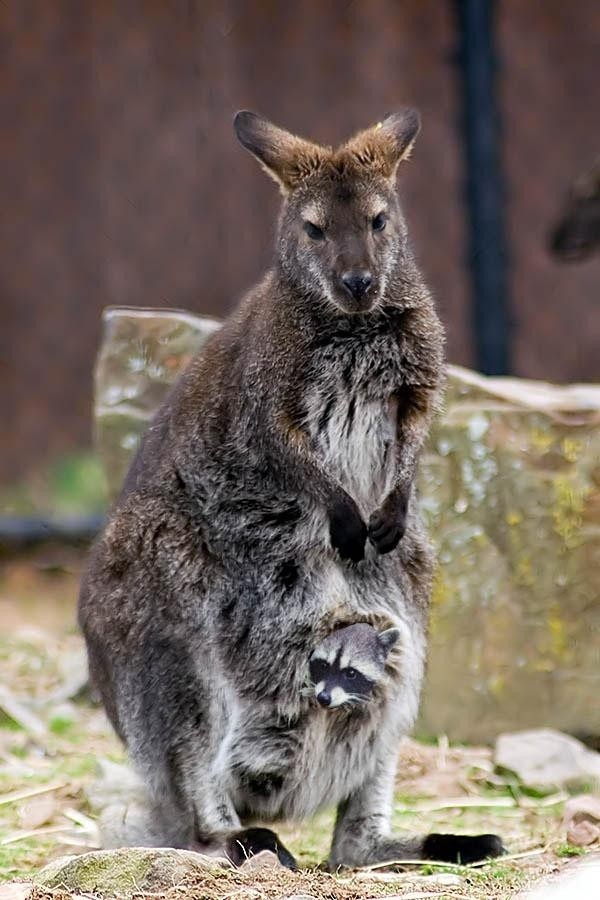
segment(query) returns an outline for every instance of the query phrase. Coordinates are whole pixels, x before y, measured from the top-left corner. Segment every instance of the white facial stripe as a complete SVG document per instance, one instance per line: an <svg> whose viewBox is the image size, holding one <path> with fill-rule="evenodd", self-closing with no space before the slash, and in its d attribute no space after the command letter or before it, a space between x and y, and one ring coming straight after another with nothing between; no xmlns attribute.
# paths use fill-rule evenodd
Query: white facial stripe
<svg viewBox="0 0 600 900"><path fill-rule="evenodd" d="M357 671L371 681L376 682L381 677L382 669L366 661L361 661L360 665L356 666Z"/></svg>
<svg viewBox="0 0 600 900"><path fill-rule="evenodd" d="M329 708L335 708L340 706L347 702L348 698L348 694L340 687L336 685L331 692L331 702Z"/></svg>
<svg viewBox="0 0 600 900"><path fill-rule="evenodd" d="M321 647L314 651L311 657L311 661L317 661L326 662L330 664L334 661L337 652L335 649L331 649L329 653L326 652L325 648Z"/></svg>
<svg viewBox="0 0 600 900"><path fill-rule="evenodd" d="M318 696L325 688L325 683L326 682L322 681L315 685L314 692L315 690L315 696Z"/></svg>

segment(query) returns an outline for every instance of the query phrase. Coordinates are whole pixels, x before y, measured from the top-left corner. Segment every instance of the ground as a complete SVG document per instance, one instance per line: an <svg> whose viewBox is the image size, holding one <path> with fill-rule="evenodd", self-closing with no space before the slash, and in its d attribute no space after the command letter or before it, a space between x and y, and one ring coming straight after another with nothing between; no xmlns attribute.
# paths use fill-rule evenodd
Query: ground
<svg viewBox="0 0 600 900"><path fill-rule="evenodd" d="M87 789L96 779L100 760L124 763L124 755L103 714L83 688L86 656L74 622L74 607L82 556L80 552L49 548L30 556L3 560L0 575L0 711L0 774L0 881L29 875L57 855L77 853L98 845L95 813ZM581 851L566 844L562 815L565 795L533 796L508 777L495 774L490 748L449 746L443 736L433 742L408 741L400 750L394 824L400 831L498 832L511 852L506 859L471 868L417 864L404 867L400 873L378 870L329 876L317 868L326 857L333 812L324 813L308 824L277 829L305 869L302 873L224 873L188 893L196 898L241 895L279 898L285 891L336 898L372 897L393 894L410 898L449 897L474 899L511 897L541 874L555 872Z"/></svg>

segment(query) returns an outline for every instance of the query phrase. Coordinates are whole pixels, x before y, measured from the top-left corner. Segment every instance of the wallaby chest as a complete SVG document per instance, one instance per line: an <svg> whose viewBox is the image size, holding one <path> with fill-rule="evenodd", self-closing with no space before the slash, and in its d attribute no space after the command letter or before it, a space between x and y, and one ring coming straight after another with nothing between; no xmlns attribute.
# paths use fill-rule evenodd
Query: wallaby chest
<svg viewBox="0 0 600 900"><path fill-rule="evenodd" d="M306 392L307 426L314 448L330 471L353 497L364 513L372 512L392 488L395 476L395 449L397 437L397 392L404 380L401 345L393 334L384 332L371 337L361 334L334 341L331 346L317 355L313 362L314 376Z"/></svg>

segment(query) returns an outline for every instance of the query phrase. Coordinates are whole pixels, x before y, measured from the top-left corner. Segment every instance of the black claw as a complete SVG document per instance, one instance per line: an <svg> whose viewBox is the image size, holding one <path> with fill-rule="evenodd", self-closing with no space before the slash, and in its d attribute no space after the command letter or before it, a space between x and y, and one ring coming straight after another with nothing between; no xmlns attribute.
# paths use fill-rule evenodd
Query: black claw
<svg viewBox="0 0 600 900"><path fill-rule="evenodd" d="M494 858L502 855L507 852L499 836L492 834L487 834L471 836L432 833L426 837L423 848L423 858L444 862L466 864L489 858Z"/></svg>

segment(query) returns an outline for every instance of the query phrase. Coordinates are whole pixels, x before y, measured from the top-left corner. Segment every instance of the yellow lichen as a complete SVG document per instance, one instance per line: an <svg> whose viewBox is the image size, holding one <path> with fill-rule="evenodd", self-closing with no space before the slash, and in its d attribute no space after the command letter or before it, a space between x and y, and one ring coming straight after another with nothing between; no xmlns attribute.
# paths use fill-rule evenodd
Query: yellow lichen
<svg viewBox="0 0 600 900"><path fill-rule="evenodd" d="M532 448L539 453L546 453L551 448L554 443L555 439L552 433L549 433L538 428L533 428L530 433L530 439Z"/></svg>
<svg viewBox="0 0 600 900"><path fill-rule="evenodd" d="M562 442L561 447L565 460L570 463L575 463L578 459L583 447L582 443L571 438L564 438Z"/></svg>
<svg viewBox="0 0 600 900"><path fill-rule="evenodd" d="M579 484L573 476L560 475L554 479L554 501L553 512L554 530L562 539L565 550L570 550L578 546L581 540L580 531L585 502L590 492L589 487Z"/></svg>
<svg viewBox="0 0 600 900"><path fill-rule="evenodd" d="M515 574L515 580L518 585L528 587L533 586L535 582L535 578L531 559L527 556L522 556L517 562Z"/></svg>

